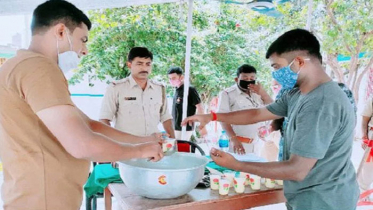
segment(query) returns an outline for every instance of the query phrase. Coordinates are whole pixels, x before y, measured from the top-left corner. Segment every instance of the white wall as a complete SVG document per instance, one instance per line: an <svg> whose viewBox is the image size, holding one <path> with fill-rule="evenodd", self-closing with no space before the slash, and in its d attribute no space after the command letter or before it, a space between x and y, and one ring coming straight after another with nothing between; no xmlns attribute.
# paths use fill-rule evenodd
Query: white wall
<svg viewBox="0 0 373 210"><path fill-rule="evenodd" d="M85 77L85 80L78 84L69 86L70 94L71 92L73 102L74 102L79 109L80 109L91 118L97 121L99 117L99 113L104 93L105 93L107 85L105 82L95 81L93 87L90 87L88 81L87 77ZM70 78L73 73L71 72L66 75L67 78Z"/></svg>
<svg viewBox="0 0 373 210"><path fill-rule="evenodd" d="M99 119L99 115L102 102L106 89L108 85L104 82L98 81L93 82L94 86L92 87L89 86L88 77L85 77L84 81L78 84L69 86L69 89L72 96L71 98L78 108L84 112L88 116L92 119L97 120ZM168 109L171 114L172 108L172 96L168 96ZM73 73L71 72L66 75L67 79L71 77ZM161 132L164 129L160 123L159 128Z"/></svg>

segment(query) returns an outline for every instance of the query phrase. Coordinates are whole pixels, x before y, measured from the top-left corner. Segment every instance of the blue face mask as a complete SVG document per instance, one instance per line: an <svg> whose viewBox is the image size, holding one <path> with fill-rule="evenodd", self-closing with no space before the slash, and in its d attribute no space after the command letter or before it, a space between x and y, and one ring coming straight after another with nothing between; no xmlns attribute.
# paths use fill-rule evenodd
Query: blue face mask
<svg viewBox="0 0 373 210"><path fill-rule="evenodd" d="M298 79L298 76L300 72L300 70L299 69L298 73L293 72L290 68L294 61L294 59L288 66L284 67L272 72L272 76L277 82L281 84L282 88L287 89L293 89ZM311 60L309 59L303 59L306 60Z"/></svg>

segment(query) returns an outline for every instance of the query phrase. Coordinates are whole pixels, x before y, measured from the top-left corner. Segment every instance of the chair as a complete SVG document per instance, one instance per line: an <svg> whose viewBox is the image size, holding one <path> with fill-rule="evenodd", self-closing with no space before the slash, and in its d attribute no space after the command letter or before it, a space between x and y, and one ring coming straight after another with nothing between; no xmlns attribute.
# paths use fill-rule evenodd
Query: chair
<svg viewBox="0 0 373 210"><path fill-rule="evenodd" d="M97 198L104 198L104 193L96 193L95 195L89 196L91 197L86 196L86 210L97 210ZM109 163L107 162L92 162L93 168L97 165L100 164Z"/></svg>
<svg viewBox="0 0 373 210"><path fill-rule="evenodd" d="M200 153L203 156L205 156L205 153L202 148L195 143L190 141L182 140L177 140L178 151L181 152L195 153L196 148Z"/></svg>
<svg viewBox="0 0 373 210"><path fill-rule="evenodd" d="M91 197L86 196L86 210L96 210L97 208L97 198L103 198L103 193L98 193L95 195L89 196Z"/></svg>

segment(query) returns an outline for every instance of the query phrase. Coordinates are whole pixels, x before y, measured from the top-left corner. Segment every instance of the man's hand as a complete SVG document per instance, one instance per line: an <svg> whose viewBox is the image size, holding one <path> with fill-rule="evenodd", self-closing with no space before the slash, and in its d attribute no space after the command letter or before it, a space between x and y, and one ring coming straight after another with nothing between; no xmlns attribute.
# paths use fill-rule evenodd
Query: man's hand
<svg viewBox="0 0 373 210"><path fill-rule="evenodd" d="M230 139L231 141L234 153L241 154L246 154L246 152L242 144L237 138L235 135L234 137L233 137Z"/></svg>
<svg viewBox="0 0 373 210"><path fill-rule="evenodd" d="M279 119L273 120L272 120L270 124L270 133L274 131L277 131L282 129L282 125L283 125L284 118Z"/></svg>
<svg viewBox="0 0 373 210"><path fill-rule="evenodd" d="M145 159L149 159L151 161L156 162L162 159L163 157L163 152L161 146L162 145L158 143L160 142L148 142L146 143L140 144L136 145L136 146L140 153L140 157Z"/></svg>
<svg viewBox="0 0 373 210"><path fill-rule="evenodd" d="M149 137L152 137L153 141L161 142L163 141L168 137L170 137L170 135L166 133L154 133Z"/></svg>
<svg viewBox="0 0 373 210"><path fill-rule="evenodd" d="M212 120L212 115L210 114L204 114L202 115L196 115L189 117L182 121L181 125L184 126L186 126L188 124L192 126L194 122L199 122L200 124L198 128L201 130Z"/></svg>
<svg viewBox="0 0 373 210"><path fill-rule="evenodd" d="M213 148L212 147L210 154L211 157L216 164L219 165L223 167L234 169L239 163L233 156L220 150Z"/></svg>
<svg viewBox="0 0 373 210"><path fill-rule="evenodd" d="M266 92L263 87L258 81L257 84L249 84L248 88L253 92L261 96L264 94L266 94Z"/></svg>
<svg viewBox="0 0 373 210"><path fill-rule="evenodd" d="M199 131L201 136L203 137L207 135L207 133L208 133L206 128L203 128L203 129Z"/></svg>
<svg viewBox="0 0 373 210"><path fill-rule="evenodd" d="M258 82L257 84L251 84L247 87L249 87L248 91L249 90L259 95L264 103L265 104L269 104L273 102L273 100L270 95L266 92L262 85Z"/></svg>

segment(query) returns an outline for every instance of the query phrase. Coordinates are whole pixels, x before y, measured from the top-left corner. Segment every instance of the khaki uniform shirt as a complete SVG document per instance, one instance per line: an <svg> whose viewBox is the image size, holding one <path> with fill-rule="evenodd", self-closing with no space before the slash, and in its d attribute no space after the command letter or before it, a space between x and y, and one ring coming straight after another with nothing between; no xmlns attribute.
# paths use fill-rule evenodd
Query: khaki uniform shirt
<svg viewBox="0 0 373 210"><path fill-rule="evenodd" d="M17 51L16 56L5 63L0 69L0 153L4 168L4 182L2 188L2 196L5 210L77 210L81 207L83 186L87 179L89 171L89 162L85 160L78 160L69 154L38 117L36 113L47 108L60 105L75 106L71 100L66 79L56 63L40 54L25 50Z"/></svg>
<svg viewBox="0 0 373 210"><path fill-rule="evenodd" d="M220 93L218 103L219 101L218 108L218 112L225 113L235 111L250 109L263 107L264 103L259 95L251 92L251 97L239 89L236 84L231 87L226 89ZM246 125L232 125L232 127L237 136L249 138L253 138L257 142L258 136L257 137L258 129L263 123L256 123L258 124Z"/></svg>
<svg viewBox="0 0 373 210"><path fill-rule="evenodd" d="M113 121L115 118L115 128L134 135L143 136L147 136L159 131L158 126L159 123L172 119L172 117L168 111L165 88L162 84L149 80L144 91L131 76L128 77L110 84L105 94L102 105L100 115L100 119L105 119Z"/></svg>

